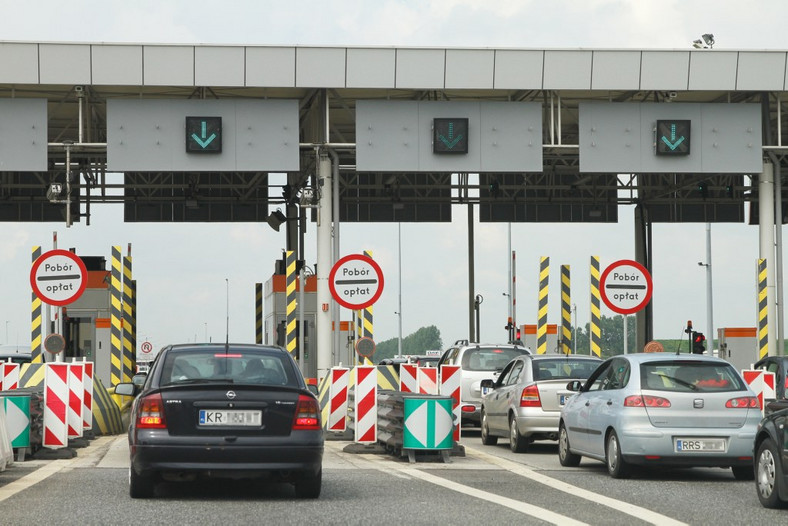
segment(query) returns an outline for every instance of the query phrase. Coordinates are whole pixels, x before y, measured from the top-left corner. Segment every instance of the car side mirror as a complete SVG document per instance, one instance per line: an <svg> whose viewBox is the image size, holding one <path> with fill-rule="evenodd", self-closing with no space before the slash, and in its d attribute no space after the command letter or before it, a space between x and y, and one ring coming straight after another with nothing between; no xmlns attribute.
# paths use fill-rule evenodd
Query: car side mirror
<svg viewBox="0 0 788 526"><path fill-rule="evenodd" d="M581 390L583 383L578 380L574 380L567 383L566 388L567 390L575 392L579 392Z"/></svg>
<svg viewBox="0 0 788 526"><path fill-rule="evenodd" d="M481 388L494 389L495 387L495 382L491 379L483 379L485 380L481 380L480 385Z"/></svg>
<svg viewBox="0 0 788 526"><path fill-rule="evenodd" d="M114 392L118 395L129 396L135 396L139 391L139 387L133 383L120 383L115 386Z"/></svg>
<svg viewBox="0 0 788 526"><path fill-rule="evenodd" d="M132 378L132 383L136 386L140 387L144 384L147 377L147 373L138 373L140 374L135 374Z"/></svg>

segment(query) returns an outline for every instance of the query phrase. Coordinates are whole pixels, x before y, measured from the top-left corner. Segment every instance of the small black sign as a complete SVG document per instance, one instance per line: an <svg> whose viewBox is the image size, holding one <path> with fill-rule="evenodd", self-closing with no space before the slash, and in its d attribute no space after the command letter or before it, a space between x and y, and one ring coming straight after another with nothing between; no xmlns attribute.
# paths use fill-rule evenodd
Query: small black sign
<svg viewBox="0 0 788 526"><path fill-rule="evenodd" d="M440 154L468 154L468 118L433 118L433 153Z"/></svg>
<svg viewBox="0 0 788 526"><path fill-rule="evenodd" d="M186 117L186 153L221 153L222 149L222 117Z"/></svg>
<svg viewBox="0 0 788 526"><path fill-rule="evenodd" d="M656 155L661 156L685 156L690 154L690 120L657 120L656 149Z"/></svg>

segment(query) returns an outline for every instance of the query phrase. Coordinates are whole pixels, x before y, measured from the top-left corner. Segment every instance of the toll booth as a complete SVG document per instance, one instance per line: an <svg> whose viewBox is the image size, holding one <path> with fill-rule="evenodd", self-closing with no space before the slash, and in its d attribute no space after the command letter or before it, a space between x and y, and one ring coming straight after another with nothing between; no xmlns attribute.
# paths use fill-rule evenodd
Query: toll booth
<svg viewBox="0 0 788 526"><path fill-rule="evenodd" d="M750 369L752 365L759 360L757 333L756 327L718 328L718 356L730 362L738 370Z"/></svg>
<svg viewBox="0 0 788 526"><path fill-rule="evenodd" d="M537 353L538 346L537 335L537 324L526 324L521 326L521 339L525 346L529 348L533 354ZM547 347L546 354L561 352L558 337L557 324L547 324Z"/></svg>
<svg viewBox="0 0 788 526"><path fill-rule="evenodd" d="M304 359L304 377L309 378L317 378L316 320L317 298L317 276L306 276L304 292L303 320L300 319L302 309L300 305L296 305L296 349L294 356L301 365L299 353L300 345L299 338L303 337ZM265 284L264 297L263 344L286 347L286 321L287 307L286 274L275 273ZM296 302L300 301L301 280L296 276Z"/></svg>
<svg viewBox="0 0 788 526"><path fill-rule="evenodd" d="M106 270L106 257L80 256L84 263L88 272L86 289L81 296L63 309L62 334L66 342L64 353L66 359L83 357L94 362L94 376L101 379L104 385L111 385L110 376L110 357L111 353L110 332L110 271Z"/></svg>

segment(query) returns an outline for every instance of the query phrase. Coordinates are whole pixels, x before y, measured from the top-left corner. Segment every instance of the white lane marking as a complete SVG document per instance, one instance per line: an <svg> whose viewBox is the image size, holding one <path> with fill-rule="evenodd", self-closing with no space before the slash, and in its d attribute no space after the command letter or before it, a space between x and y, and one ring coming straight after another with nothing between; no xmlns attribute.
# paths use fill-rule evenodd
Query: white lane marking
<svg viewBox="0 0 788 526"><path fill-rule="evenodd" d="M558 480L539 473L522 465L512 465L512 462L467 446L465 446L466 453L499 466L515 474L525 477L552 488L608 507L652 524L678 526L687 524L666 516L638 506L601 495Z"/></svg>
<svg viewBox="0 0 788 526"><path fill-rule="evenodd" d="M59 472L74 463L78 457L65 460L55 460L46 464L35 471L27 475L0 488L0 502L1 502L22 491L34 485Z"/></svg>
<svg viewBox="0 0 788 526"><path fill-rule="evenodd" d="M398 471L413 478L420 479L426 482L440 486L450 490L493 503L533 517L552 524L578 526L587 524L544 508L498 495L448 480L415 468L405 467L375 459L367 459L374 464L380 464L380 470L393 475L393 471Z"/></svg>

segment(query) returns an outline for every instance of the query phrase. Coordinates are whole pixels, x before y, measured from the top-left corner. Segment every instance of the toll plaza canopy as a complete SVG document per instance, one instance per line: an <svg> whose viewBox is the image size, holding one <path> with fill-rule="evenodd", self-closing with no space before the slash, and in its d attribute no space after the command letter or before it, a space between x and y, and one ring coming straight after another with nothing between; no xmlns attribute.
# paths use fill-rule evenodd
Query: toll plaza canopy
<svg viewBox="0 0 788 526"><path fill-rule="evenodd" d="M618 204L639 205L648 221L742 222L750 220L757 202L757 177L767 161L778 175L785 160L782 102L787 84L786 51L583 49L499 49L318 47L0 42L0 221L88 221L93 203L122 203L126 222L259 221L269 219L269 206L314 204L321 190L315 178L320 150L331 150L339 181L339 221L451 221L452 203L478 203L481 221L522 222L616 222ZM287 173L287 185L268 186L268 173Z"/></svg>

